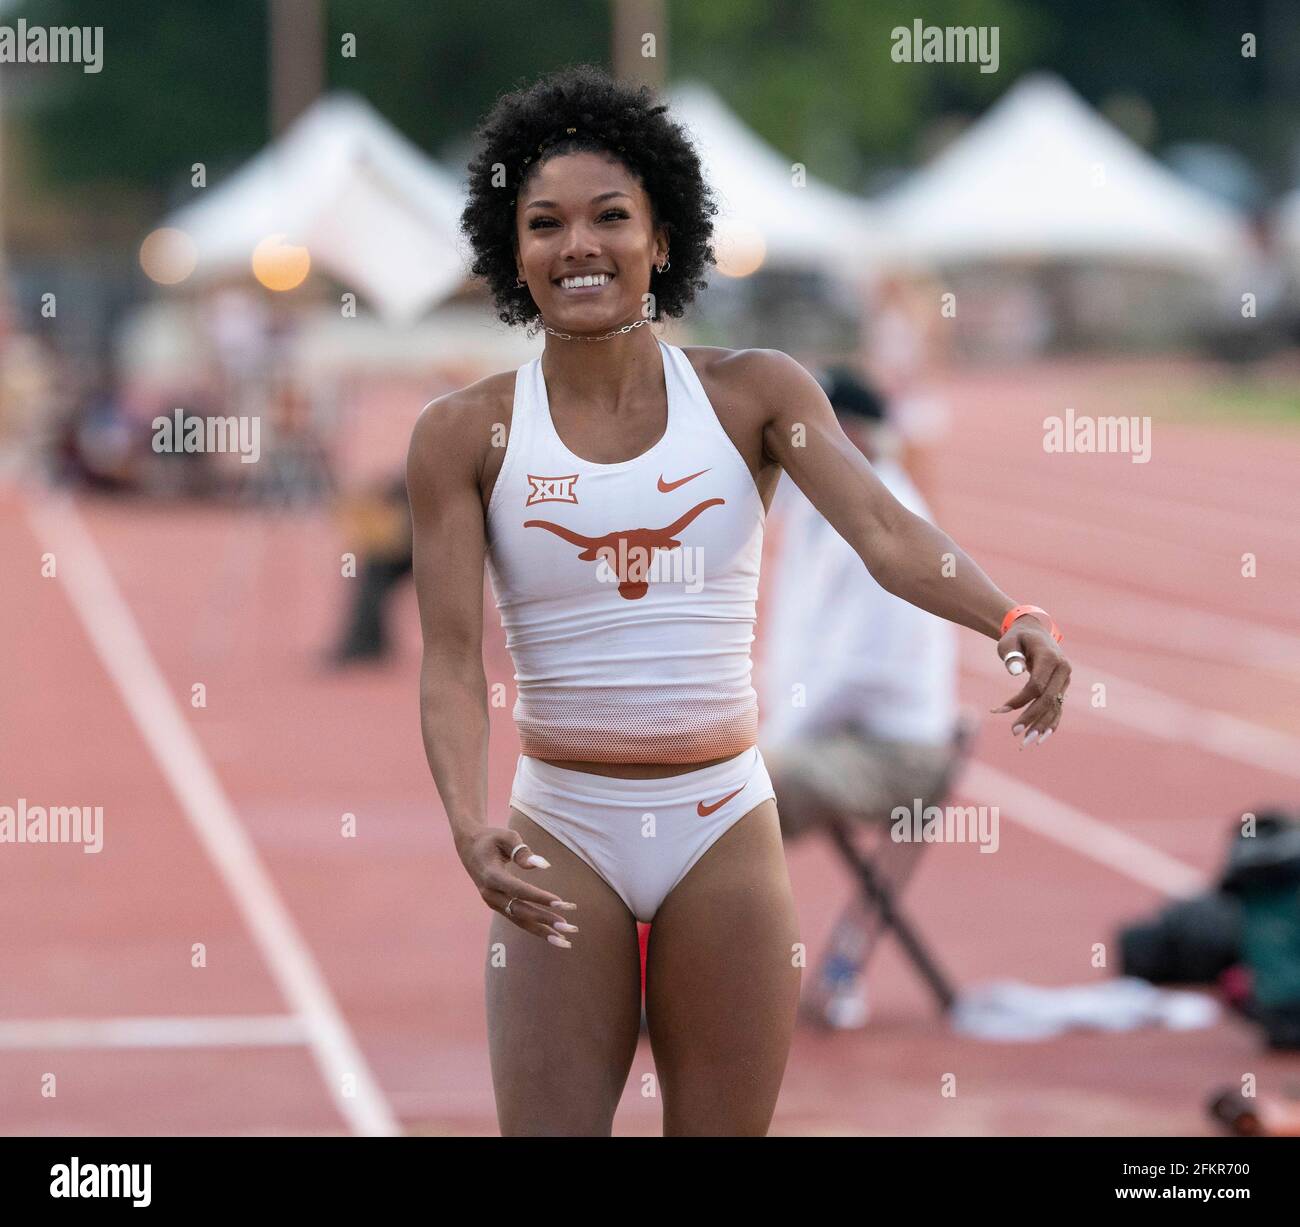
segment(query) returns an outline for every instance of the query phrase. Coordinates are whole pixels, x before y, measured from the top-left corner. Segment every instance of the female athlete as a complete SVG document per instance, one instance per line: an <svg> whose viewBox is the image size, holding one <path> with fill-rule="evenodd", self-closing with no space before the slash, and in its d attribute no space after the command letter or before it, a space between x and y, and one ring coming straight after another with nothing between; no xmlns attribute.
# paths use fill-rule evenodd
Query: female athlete
<svg viewBox="0 0 1300 1227"><path fill-rule="evenodd" d="M1025 684L1004 706L1031 745L1056 729L1070 673L1051 617L1008 598L946 534L899 505L844 433L816 380L784 352L666 345L651 329L655 321L684 314L711 266L713 200L691 140L650 93L581 66L502 97L480 128L462 226L503 322L545 330L542 357L433 401L414 427L407 468L424 647L420 709L427 756L461 859L492 916L486 974L489 1046L500 1129L507 1135L608 1135L635 1053L642 1014L637 921L653 921L647 958L646 1012L666 1135L764 1135L773 1116L795 1022L802 958L773 791L759 750L750 658L765 515L783 469L893 595L996 641L999 656L1024 662ZM522 747L504 822L486 813L489 688L481 654L485 561L515 669L514 718Z"/></svg>

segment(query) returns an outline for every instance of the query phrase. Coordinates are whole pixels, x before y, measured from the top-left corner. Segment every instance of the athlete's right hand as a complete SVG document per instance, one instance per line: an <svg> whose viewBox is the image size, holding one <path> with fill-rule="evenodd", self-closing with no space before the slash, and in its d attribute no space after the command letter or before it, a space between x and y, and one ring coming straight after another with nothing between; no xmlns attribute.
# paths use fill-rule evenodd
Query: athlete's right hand
<svg viewBox="0 0 1300 1227"><path fill-rule="evenodd" d="M531 851L516 833L507 829L483 828L457 846L461 859L487 905L504 916L525 932L545 938L552 944L565 949L572 946L566 935L578 932L578 928L567 921L565 914L576 910L577 905L563 900L553 893L525 882L515 871L520 868L535 869L550 868L549 862Z"/></svg>

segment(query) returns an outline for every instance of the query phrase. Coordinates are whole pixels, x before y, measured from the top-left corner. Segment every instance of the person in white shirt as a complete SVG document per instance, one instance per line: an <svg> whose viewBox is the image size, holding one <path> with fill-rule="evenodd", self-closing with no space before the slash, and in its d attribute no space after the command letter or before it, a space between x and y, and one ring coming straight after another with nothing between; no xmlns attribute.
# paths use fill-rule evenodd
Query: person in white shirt
<svg viewBox="0 0 1300 1227"><path fill-rule="evenodd" d="M782 483L773 505L781 527L772 604L764 637L761 741L776 795L783 836L788 840L836 824L872 828L896 890L911 872L920 844L890 844L887 827L893 807L935 804L953 759L958 709L956 690L956 637L952 625L888 593L875 581L856 552L791 483ZM894 443L879 396L852 373L839 368L822 377L823 387L847 436L858 446L895 498L915 514L932 519L922 497L891 453ZM873 947L878 916L860 909L850 957L832 952L823 981L814 989L810 1005L833 1027L861 1026L866 1020L864 967ZM836 930L840 938L856 924L850 913Z"/></svg>

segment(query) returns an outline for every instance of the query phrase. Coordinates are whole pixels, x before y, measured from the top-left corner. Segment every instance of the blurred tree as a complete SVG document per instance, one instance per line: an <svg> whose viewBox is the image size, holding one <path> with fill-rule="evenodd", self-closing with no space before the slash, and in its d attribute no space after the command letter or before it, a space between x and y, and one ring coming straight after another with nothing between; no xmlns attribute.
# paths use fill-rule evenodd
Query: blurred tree
<svg viewBox="0 0 1300 1227"><path fill-rule="evenodd" d="M1291 0L1092 0L1087 4L1023 0L772 0L668 0L667 30L670 77L703 77L772 144L822 177L860 188L873 168L915 161L931 121L950 114L974 116L1031 66L1059 72L1097 106L1114 101L1117 114L1152 113L1154 141L1218 140L1239 148L1281 187L1300 112L1295 47L1300 36L1300 5ZM6 16L43 24L99 24L105 27L105 68L99 75L70 72L14 67L40 87L28 104L43 165L57 184L111 181L157 192L185 188L191 163L204 160L212 174L255 151L269 137L266 0L137 0L109 7L100 0L28 0ZM567 0L559 5L510 0L327 0L326 79L331 87L359 91L420 146L434 151L465 138L498 93L567 62L609 62L610 0ZM1000 63L995 74L968 64L898 64L891 60L891 30L914 22L923 6L926 25L997 25ZM1258 57L1242 57L1241 36L1248 31L1258 38ZM356 56L343 54L344 35L355 36Z"/></svg>
<svg viewBox="0 0 1300 1227"><path fill-rule="evenodd" d="M1091 0L1089 4L1061 5L1046 28L1039 61L1061 73L1092 102L1104 108L1109 100L1135 96L1144 99L1155 113L1155 126L1149 137L1158 149L1179 141L1218 141L1246 154L1276 189L1290 186L1292 169L1288 164L1300 130L1300 5L1293 0L1143 0ZM1255 35L1255 55L1243 56L1243 35Z"/></svg>
<svg viewBox="0 0 1300 1227"><path fill-rule="evenodd" d="M922 15L913 0L815 0L712 0L705 4L675 3L670 24L675 76L697 75L714 85L741 115L770 141L820 177L859 187L866 169L883 161L905 161L926 117L955 105L977 114L1031 63L1043 38L1043 22L1030 0L929 0ZM926 26L991 24L999 27L999 70L983 74L975 64L897 64L891 59L892 31L923 16Z"/></svg>
<svg viewBox="0 0 1300 1227"><path fill-rule="evenodd" d="M192 163L204 161L210 172L257 149L266 137L266 16L264 0L188 0L183 5L154 0L107 6L100 0L29 0L5 18L10 25L20 16L33 25L101 25L104 29L104 69L93 75L72 68L10 67L6 72L26 72L39 91L32 100L34 136L42 167L56 184L83 185L92 182L159 190L188 180Z"/></svg>
<svg viewBox="0 0 1300 1227"><path fill-rule="evenodd" d="M330 85L358 91L420 146L432 150L468 136L499 94L566 64L584 62L609 64L610 8L608 0L574 0L544 5L524 0L395 0L329 0L328 69ZM356 35L356 58L340 56L341 39L346 32Z"/></svg>
<svg viewBox="0 0 1300 1227"><path fill-rule="evenodd" d="M61 69L31 102L33 129L45 171L55 185L114 182L164 193L187 186L192 162L205 161L212 177L254 152L270 138L266 1L258 0L136 0L109 8L100 0L27 0L6 18L42 25L103 25L105 69L96 75ZM328 86L358 91L426 150L468 133L499 92L570 61L608 61L608 0L573 0L546 10L521 0L487 3L478 0L328 0L325 51ZM355 38L355 57L343 55L343 36ZM33 75L47 71L34 65L24 71Z"/></svg>
<svg viewBox="0 0 1300 1227"><path fill-rule="evenodd" d="M1083 4L1054 0L883 0L713 0L698 4L677 0L669 22L674 76L697 75L713 83L744 117L779 148L826 178L859 188L874 165L911 164L926 151L926 127L947 113L975 117L1022 73L1037 68L1058 73L1095 106L1120 113L1148 108L1156 120L1150 131L1130 133L1159 147L1181 140L1220 141L1245 153L1278 189L1290 183L1300 115L1300 6L1292 0L1095 0ZM999 27L999 71L985 74L970 64L896 64L891 58L891 31L920 19L928 26L993 25ZM1242 55L1242 38L1249 32L1258 40L1254 58Z"/></svg>

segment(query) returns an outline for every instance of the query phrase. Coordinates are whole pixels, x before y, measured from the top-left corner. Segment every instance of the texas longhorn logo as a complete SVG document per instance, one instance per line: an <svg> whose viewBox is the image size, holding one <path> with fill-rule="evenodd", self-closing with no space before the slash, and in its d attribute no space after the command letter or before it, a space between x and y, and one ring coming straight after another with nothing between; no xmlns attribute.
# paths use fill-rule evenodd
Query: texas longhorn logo
<svg viewBox="0 0 1300 1227"><path fill-rule="evenodd" d="M574 489L578 474L557 477L547 477L528 474L527 478L532 488L526 501L526 507L544 501L556 501L574 503L578 502Z"/></svg>
<svg viewBox="0 0 1300 1227"><path fill-rule="evenodd" d="M646 596L649 586L646 576L656 551L668 551L681 545L677 535L707 508L726 503L721 497L699 503L665 528L638 528L611 532L599 537L586 536L562 525L540 520L525 521L524 527L542 527L574 545L583 548L578 557L584 561L603 561L619 578L618 592L624 599L635 600Z"/></svg>

